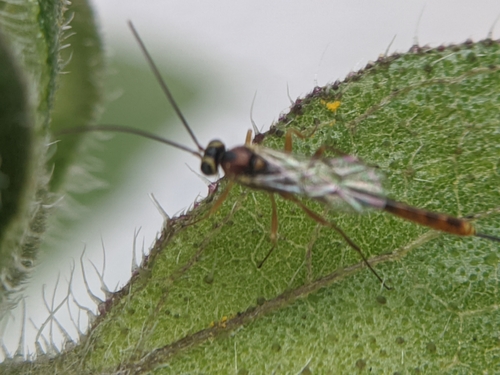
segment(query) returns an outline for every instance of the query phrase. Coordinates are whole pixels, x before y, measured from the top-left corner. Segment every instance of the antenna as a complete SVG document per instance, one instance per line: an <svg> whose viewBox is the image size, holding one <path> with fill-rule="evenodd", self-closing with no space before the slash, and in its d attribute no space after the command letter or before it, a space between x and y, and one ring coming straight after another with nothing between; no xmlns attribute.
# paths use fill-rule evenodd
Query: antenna
<svg viewBox="0 0 500 375"><path fill-rule="evenodd" d="M196 156L201 159L202 155L197 151L173 141L167 139L156 135L152 133L138 129L126 126L120 125L107 124L105 125L83 126L67 128L57 132L57 135L72 134L89 132L96 131L106 131L123 133L136 135L159 142L182 150L190 153Z"/></svg>
<svg viewBox="0 0 500 375"><path fill-rule="evenodd" d="M165 81L162 77L160 72L149 53L134 26L130 20L127 23L140 47L151 69L167 98L170 104L171 104L179 118L190 135L192 139L198 148L200 152L204 152L204 149L198 141L175 101Z"/></svg>

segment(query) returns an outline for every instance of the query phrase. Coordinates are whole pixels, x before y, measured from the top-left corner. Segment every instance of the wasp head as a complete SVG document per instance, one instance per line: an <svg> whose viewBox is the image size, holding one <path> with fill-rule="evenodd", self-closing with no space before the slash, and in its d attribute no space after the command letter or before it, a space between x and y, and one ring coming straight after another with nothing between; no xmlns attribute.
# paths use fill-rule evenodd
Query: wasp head
<svg viewBox="0 0 500 375"><path fill-rule="evenodd" d="M213 175L217 173L220 164L223 156L226 152L225 150L225 146L220 140L214 140L209 143L204 152L202 159L201 166L201 170L203 174L208 175Z"/></svg>

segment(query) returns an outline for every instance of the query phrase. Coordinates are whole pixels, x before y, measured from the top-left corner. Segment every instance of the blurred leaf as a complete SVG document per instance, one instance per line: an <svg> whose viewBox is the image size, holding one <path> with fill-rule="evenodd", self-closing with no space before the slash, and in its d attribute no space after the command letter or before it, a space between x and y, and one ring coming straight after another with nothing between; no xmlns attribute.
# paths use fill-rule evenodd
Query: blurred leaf
<svg viewBox="0 0 500 375"><path fill-rule="evenodd" d="M3 36L0 33L0 100L1 104L0 110L0 169L0 270L11 278L20 277L12 274L13 264L12 253L17 254L17 249L19 238L23 229L20 221L25 221L26 209L25 194L33 192L29 189L32 167L33 141L33 131L32 114L29 107L24 81ZM5 290L0 298L2 302L5 297Z"/></svg>
<svg viewBox="0 0 500 375"><path fill-rule="evenodd" d="M150 70L143 60L138 62L132 59L129 52L119 49L111 60L109 66L110 74L106 77L105 90L109 99L99 123L104 124L116 124L125 125L160 134L172 134L164 126L183 131L179 126L179 121L169 106L167 100ZM95 181L114 186L114 189L91 189L87 194L75 195L75 199L88 208L96 206L111 194L116 194L117 189L127 181L130 163L136 159L140 152L146 150L151 145L151 141L131 136L106 133L97 134L98 142L91 142L90 147L82 151L79 156L84 160L85 169L90 171ZM175 95L179 106L185 110L197 100L198 93L193 93L194 82L185 79L181 81L175 78L177 76L171 67L162 69L162 60L156 61L161 70L170 73L165 77ZM75 136L63 136L61 143L65 143ZM82 186L95 186L85 180ZM96 137L96 133L88 133L89 138ZM132 34L130 39L133 44Z"/></svg>
<svg viewBox="0 0 500 375"><path fill-rule="evenodd" d="M103 88L104 72L103 52L100 37L97 32L93 12L85 0L73 1L67 16L69 18L67 34L64 39L64 45L59 58L63 65L63 71L59 77L58 88L56 93L51 125L52 132L56 133L66 128L76 126L82 126L94 123L102 110L100 106ZM68 169L79 155L81 137L74 136L65 138L63 142L58 142L55 153L48 162L54 168L50 184L51 190L57 191L67 176Z"/></svg>
<svg viewBox="0 0 500 375"><path fill-rule="evenodd" d="M2 205L0 209L0 271L1 275L0 296L0 320L13 303L13 299L8 299L11 293L19 290L36 261L42 236L45 230L46 216L55 198L46 191L46 185L50 176L44 165L48 143L46 133L50 118L50 111L59 70L58 57L60 30L58 25L62 24L63 14L62 3L41 3L1 2L0 29L2 35L1 70L1 80L2 116L0 138Z"/></svg>

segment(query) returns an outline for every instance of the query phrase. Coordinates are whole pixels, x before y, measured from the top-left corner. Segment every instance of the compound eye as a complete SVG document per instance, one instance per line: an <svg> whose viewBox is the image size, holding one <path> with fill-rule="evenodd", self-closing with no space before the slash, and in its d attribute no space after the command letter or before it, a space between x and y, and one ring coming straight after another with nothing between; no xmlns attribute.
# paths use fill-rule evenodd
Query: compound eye
<svg viewBox="0 0 500 375"><path fill-rule="evenodd" d="M219 165L222 157L225 153L225 146L221 141L215 140L210 142L206 149L202 158L201 170L203 174L208 175L212 175L216 174Z"/></svg>
<svg viewBox="0 0 500 375"><path fill-rule="evenodd" d="M212 175L216 174L216 169L215 160L212 158L206 158L204 157L201 164L201 169L202 173L209 176Z"/></svg>

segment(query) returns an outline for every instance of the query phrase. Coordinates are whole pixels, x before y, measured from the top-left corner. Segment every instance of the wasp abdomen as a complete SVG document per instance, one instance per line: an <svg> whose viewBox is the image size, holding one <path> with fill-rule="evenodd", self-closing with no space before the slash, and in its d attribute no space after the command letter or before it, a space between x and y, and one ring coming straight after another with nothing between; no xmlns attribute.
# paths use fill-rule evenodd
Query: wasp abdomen
<svg viewBox="0 0 500 375"><path fill-rule="evenodd" d="M445 232L463 236L471 236L476 234L474 226L465 220L453 217L449 215L432 212L407 205L403 203L387 199L384 210L402 218Z"/></svg>

